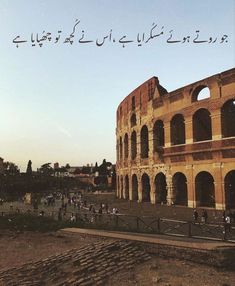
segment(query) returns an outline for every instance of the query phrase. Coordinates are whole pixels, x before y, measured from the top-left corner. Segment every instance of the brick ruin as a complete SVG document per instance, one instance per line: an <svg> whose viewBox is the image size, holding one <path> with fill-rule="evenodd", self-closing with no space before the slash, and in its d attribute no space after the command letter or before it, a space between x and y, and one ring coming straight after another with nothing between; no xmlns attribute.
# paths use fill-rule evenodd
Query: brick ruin
<svg viewBox="0 0 235 286"><path fill-rule="evenodd" d="M116 130L117 150L117 197L142 202L182 205L190 207L209 207L221 210L235 208L235 68L233 68L170 92L161 86L157 77L152 77L129 94L119 105L117 111L117 126Z"/></svg>

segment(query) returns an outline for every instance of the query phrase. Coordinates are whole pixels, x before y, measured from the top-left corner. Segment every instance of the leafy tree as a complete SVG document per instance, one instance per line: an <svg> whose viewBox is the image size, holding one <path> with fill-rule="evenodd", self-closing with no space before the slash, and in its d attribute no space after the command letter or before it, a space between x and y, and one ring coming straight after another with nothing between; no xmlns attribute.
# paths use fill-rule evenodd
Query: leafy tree
<svg viewBox="0 0 235 286"><path fill-rule="evenodd" d="M30 159L28 162L26 173L31 176L32 174L32 162Z"/></svg>
<svg viewBox="0 0 235 286"><path fill-rule="evenodd" d="M15 175L20 173L20 171L17 165L11 162L10 162L6 161L8 162L3 162L4 172L5 175Z"/></svg>
<svg viewBox="0 0 235 286"><path fill-rule="evenodd" d="M53 172L53 168L49 165L51 165L51 163L46 163L44 164L38 169L39 173L40 173L44 175L48 176L52 175L54 171Z"/></svg>

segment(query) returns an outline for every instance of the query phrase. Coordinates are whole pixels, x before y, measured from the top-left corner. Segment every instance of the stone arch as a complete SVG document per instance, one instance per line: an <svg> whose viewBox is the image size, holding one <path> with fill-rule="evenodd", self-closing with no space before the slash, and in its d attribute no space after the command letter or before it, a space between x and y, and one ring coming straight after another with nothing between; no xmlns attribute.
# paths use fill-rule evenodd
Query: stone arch
<svg viewBox="0 0 235 286"><path fill-rule="evenodd" d="M208 86L204 85L199 85L201 86L196 87L193 92L192 95L192 102L194 102L202 100L208 98L210 98L210 88L209 90Z"/></svg>
<svg viewBox="0 0 235 286"><path fill-rule="evenodd" d="M141 178L142 188L142 202L150 202L150 190L151 192L150 181L149 176L145 173L144 173Z"/></svg>
<svg viewBox="0 0 235 286"><path fill-rule="evenodd" d="M184 116L181 114L176 114L171 120L170 124L171 138L171 143L172 145L185 144L185 125Z"/></svg>
<svg viewBox="0 0 235 286"><path fill-rule="evenodd" d="M224 104L221 109L221 117L222 133L222 137L230 137L235 136L235 99L231 99L224 103Z"/></svg>
<svg viewBox="0 0 235 286"><path fill-rule="evenodd" d="M212 175L209 172L203 171L199 173L198 173L195 179L195 189L197 205L199 206L208 207L215 207L215 194L214 179Z"/></svg>
<svg viewBox="0 0 235 286"><path fill-rule="evenodd" d="M158 149L158 147L160 147L164 146L165 142L164 144L164 124L162 120L157 120L154 125L153 130L153 141L154 151L155 153Z"/></svg>
<svg viewBox="0 0 235 286"><path fill-rule="evenodd" d="M133 113L130 120L131 127L132 127L136 126L137 122L136 115L137 114Z"/></svg>
<svg viewBox="0 0 235 286"><path fill-rule="evenodd" d="M202 141L207 140L211 140L212 138L212 130L210 113L207 109L201 108L194 113L193 118L193 138L194 142Z"/></svg>
<svg viewBox="0 0 235 286"><path fill-rule="evenodd" d="M137 138L136 131L133 131L131 135L131 158L133 161L136 157L137 153Z"/></svg>
<svg viewBox="0 0 235 286"><path fill-rule="evenodd" d="M120 137L119 142L119 151L120 149L119 154L120 158L118 159L122 160L123 156L123 150L122 137Z"/></svg>
<svg viewBox="0 0 235 286"><path fill-rule="evenodd" d="M129 150L128 145L128 134L126 133L124 137L124 158L127 159L128 157L128 148Z"/></svg>
<svg viewBox="0 0 235 286"><path fill-rule="evenodd" d="M129 178L127 174L125 177L125 191L124 189L125 192L124 197L125 199L129 199Z"/></svg>
<svg viewBox="0 0 235 286"><path fill-rule="evenodd" d="M186 177L183 173L179 172L175 173L172 179L173 183L173 187L174 195L175 198L174 203L177 205L182 205L187 206L188 204L188 198L187 185L187 181Z"/></svg>
<svg viewBox="0 0 235 286"><path fill-rule="evenodd" d="M225 203L226 209L231 209L231 208L235 209L235 170L232 170L226 174L224 181L225 200Z"/></svg>
<svg viewBox="0 0 235 286"><path fill-rule="evenodd" d="M132 176L132 200L137 201L138 201L139 197L138 199L138 181L137 176L138 175L134 174Z"/></svg>
<svg viewBox="0 0 235 286"><path fill-rule="evenodd" d="M166 203L167 199L167 191L166 176L161 172L155 176L154 184L155 184L156 202L159 203Z"/></svg>
<svg viewBox="0 0 235 286"><path fill-rule="evenodd" d="M146 125L144 125L141 130L141 158L148 158L149 146L149 142L148 129Z"/></svg>

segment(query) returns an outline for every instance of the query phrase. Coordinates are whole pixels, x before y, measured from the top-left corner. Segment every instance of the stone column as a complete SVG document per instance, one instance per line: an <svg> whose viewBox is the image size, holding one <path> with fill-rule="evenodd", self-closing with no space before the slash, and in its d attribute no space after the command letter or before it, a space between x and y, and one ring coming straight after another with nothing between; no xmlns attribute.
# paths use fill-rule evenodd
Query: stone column
<svg viewBox="0 0 235 286"><path fill-rule="evenodd" d="M190 207L192 208L196 207L195 187L195 186L193 174L193 165L186 165L186 171L187 183L188 201L188 207Z"/></svg>
<svg viewBox="0 0 235 286"><path fill-rule="evenodd" d="M165 136L164 134L165 138L165 147L170 147L171 145L170 129L170 121L166 121L165 123L164 121L164 132Z"/></svg>
<svg viewBox="0 0 235 286"><path fill-rule="evenodd" d="M188 117L185 117L185 132L186 144L192 144L193 142L193 127L192 116Z"/></svg>
<svg viewBox="0 0 235 286"><path fill-rule="evenodd" d="M222 163L215 163L213 164L214 174L214 178L215 196L215 208L219 210L224 210L225 208L225 199L224 184L222 180Z"/></svg>
<svg viewBox="0 0 235 286"><path fill-rule="evenodd" d="M150 176L150 189L151 187L150 197L151 203L154 204L156 203L156 194L155 187L154 176Z"/></svg>
<svg viewBox="0 0 235 286"><path fill-rule="evenodd" d="M222 130L221 117L221 113L220 109L218 110L214 110L211 112L211 116L212 132L212 139L214 140L218 140L222 138Z"/></svg>
<svg viewBox="0 0 235 286"><path fill-rule="evenodd" d="M172 202L174 202L174 195L173 188L172 179L172 175L168 174L166 174L166 178L167 190L167 205L170 205L168 206L172 205Z"/></svg>
<svg viewBox="0 0 235 286"><path fill-rule="evenodd" d="M141 202L142 202L142 185L141 178L141 174L139 175L137 175L138 185L138 201Z"/></svg>
<svg viewBox="0 0 235 286"><path fill-rule="evenodd" d="M149 163L153 162L153 129L151 126L151 130L150 128L148 133L149 139L149 153L148 151L149 159Z"/></svg>

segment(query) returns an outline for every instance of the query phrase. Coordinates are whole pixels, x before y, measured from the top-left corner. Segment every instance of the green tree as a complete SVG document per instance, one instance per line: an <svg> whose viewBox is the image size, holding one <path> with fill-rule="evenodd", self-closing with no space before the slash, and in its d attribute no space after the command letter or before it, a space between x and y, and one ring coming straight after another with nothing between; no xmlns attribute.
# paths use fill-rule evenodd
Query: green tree
<svg viewBox="0 0 235 286"><path fill-rule="evenodd" d="M8 162L3 162L4 172L5 175L15 175L20 173L20 171L17 165L11 162L10 162L6 161Z"/></svg>
<svg viewBox="0 0 235 286"><path fill-rule="evenodd" d="M28 162L26 173L27 174L31 176L32 174L32 162L30 159Z"/></svg>
<svg viewBox="0 0 235 286"><path fill-rule="evenodd" d="M54 171L53 172L53 168L49 165L51 165L51 163L46 163L42 165L38 170L38 172L44 175L48 176L52 175Z"/></svg>

